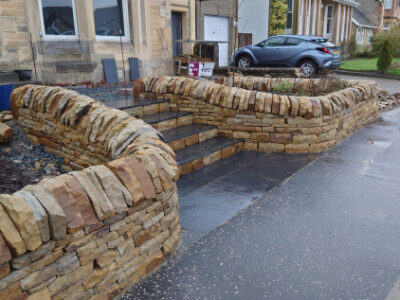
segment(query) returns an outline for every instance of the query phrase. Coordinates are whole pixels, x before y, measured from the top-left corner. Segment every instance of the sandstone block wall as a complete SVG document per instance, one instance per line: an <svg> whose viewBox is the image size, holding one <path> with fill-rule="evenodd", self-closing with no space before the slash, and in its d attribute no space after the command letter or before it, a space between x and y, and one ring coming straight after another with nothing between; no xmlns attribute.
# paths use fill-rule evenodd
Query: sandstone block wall
<svg viewBox="0 0 400 300"><path fill-rule="evenodd" d="M65 158L65 164L76 171L56 177L42 180L36 185L27 186L12 195L0 195L0 299L89 299L96 297L111 299L157 267L175 250L180 238L177 189L178 169L173 151L159 139L157 132L145 123L129 116L123 112L107 108L91 99L65 89L39 86L25 86L14 91L12 95L12 111L33 142L39 142Z"/></svg>
<svg viewBox="0 0 400 300"><path fill-rule="evenodd" d="M148 96L163 97L170 100L170 109L174 110L194 112L194 122L218 126L219 134L228 137L245 139L244 149L249 150L272 152L305 153L326 151L343 138L375 119L378 113L377 94L378 90L376 84L367 81L357 82L338 82L343 89L327 93L332 87L328 81L317 79L285 79L294 83L294 92L300 88L309 92L320 91L321 96L300 96L271 93L274 84L283 79L249 77L239 77L236 83L231 79L226 79L228 85L213 82L182 77L146 77L135 82L135 94L143 93Z"/></svg>

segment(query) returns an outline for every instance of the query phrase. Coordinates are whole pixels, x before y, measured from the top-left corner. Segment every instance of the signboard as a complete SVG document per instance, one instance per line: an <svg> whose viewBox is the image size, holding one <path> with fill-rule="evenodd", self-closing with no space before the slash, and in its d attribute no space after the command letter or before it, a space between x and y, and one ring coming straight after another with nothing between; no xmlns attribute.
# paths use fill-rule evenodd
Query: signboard
<svg viewBox="0 0 400 300"><path fill-rule="evenodd" d="M210 77L213 75L213 71L215 64L212 62L208 62L204 63L195 61L190 63L190 70L189 74L192 76L199 77Z"/></svg>

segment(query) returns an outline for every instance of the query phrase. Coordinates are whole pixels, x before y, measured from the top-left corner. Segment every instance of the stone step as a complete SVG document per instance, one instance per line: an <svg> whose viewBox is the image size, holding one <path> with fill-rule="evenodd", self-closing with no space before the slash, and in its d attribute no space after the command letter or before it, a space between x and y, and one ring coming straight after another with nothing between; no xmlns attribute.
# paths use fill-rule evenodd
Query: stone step
<svg viewBox="0 0 400 300"><path fill-rule="evenodd" d="M183 112L167 111L157 113L145 115L141 117L145 122L149 124L154 128L160 131L164 131L181 126L187 125L193 123L193 116L191 112Z"/></svg>
<svg viewBox="0 0 400 300"><path fill-rule="evenodd" d="M197 124L193 123L188 125L178 127L161 132L169 146L174 150L178 150L206 140L212 138L216 137L218 134L218 130L216 126L209 125Z"/></svg>
<svg viewBox="0 0 400 300"><path fill-rule="evenodd" d="M129 95L127 99L105 102L104 104L110 107L122 110L126 112L130 115L136 117L141 117L145 115L168 111L168 100L149 98L139 97L141 98L134 98Z"/></svg>
<svg viewBox="0 0 400 300"><path fill-rule="evenodd" d="M230 156L236 153L241 151L243 148L243 139L234 139L222 137L218 136L176 151L176 157L177 161L181 166L181 175L187 174L194 170L199 169L207 165L209 165L219 160Z"/></svg>

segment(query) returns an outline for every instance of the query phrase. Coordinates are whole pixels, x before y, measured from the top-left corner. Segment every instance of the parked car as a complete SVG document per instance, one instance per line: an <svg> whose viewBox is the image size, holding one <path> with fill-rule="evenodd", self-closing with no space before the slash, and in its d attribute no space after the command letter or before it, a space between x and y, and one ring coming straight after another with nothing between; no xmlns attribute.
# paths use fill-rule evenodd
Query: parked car
<svg viewBox="0 0 400 300"><path fill-rule="evenodd" d="M232 63L240 68L255 67L299 67L304 78L311 77L324 69L338 69L340 65L340 56L339 47L329 42L326 38L315 36L289 35L279 35L267 39L257 44L243 47L235 51L232 57Z"/></svg>

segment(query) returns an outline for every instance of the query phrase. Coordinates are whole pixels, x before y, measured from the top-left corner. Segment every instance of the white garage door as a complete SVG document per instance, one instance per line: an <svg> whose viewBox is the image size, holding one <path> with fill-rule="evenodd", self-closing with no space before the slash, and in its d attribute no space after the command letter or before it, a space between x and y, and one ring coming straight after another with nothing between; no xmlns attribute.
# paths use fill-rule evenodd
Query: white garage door
<svg viewBox="0 0 400 300"><path fill-rule="evenodd" d="M229 20L227 17L205 16L204 19L204 39L211 41L226 41L228 42L229 38ZM219 43L219 66L228 66L228 43L224 43Z"/></svg>

